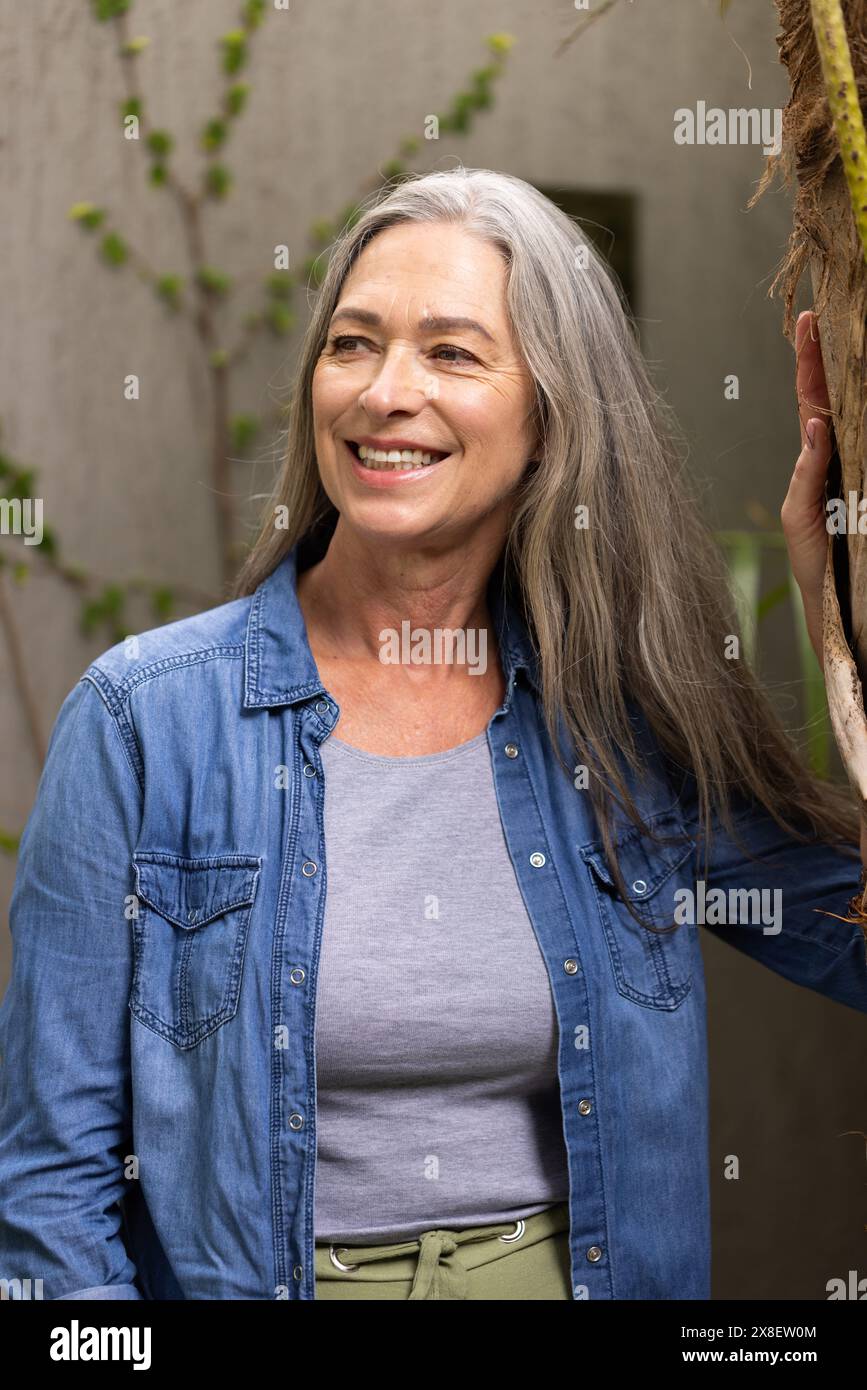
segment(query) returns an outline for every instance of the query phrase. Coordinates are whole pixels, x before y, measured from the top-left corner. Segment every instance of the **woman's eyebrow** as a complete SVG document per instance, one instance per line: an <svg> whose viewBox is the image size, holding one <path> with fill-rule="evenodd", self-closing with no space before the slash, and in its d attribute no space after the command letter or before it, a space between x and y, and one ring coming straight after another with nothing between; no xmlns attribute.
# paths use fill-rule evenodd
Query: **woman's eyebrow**
<svg viewBox="0 0 867 1390"><path fill-rule="evenodd" d="M417 328L422 332L440 332L461 329L477 333L491 342L495 342L494 336L479 322L471 318L463 316L432 316L428 315L418 321ZM383 320L376 311L348 306L344 306L335 310L331 320L332 324L339 319L349 319L376 327L381 327Z"/></svg>

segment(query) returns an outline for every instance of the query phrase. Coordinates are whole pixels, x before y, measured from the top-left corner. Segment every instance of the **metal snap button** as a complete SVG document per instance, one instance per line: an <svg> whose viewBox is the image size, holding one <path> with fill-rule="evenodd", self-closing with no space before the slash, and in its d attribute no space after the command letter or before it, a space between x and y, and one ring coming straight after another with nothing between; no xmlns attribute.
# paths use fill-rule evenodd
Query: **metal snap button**
<svg viewBox="0 0 867 1390"><path fill-rule="evenodd" d="M530 855L530 864L535 868L541 868L546 862L546 858L544 854L540 852L535 852Z"/></svg>
<svg viewBox="0 0 867 1390"><path fill-rule="evenodd" d="M300 1281L303 1276L303 1267L300 1265L295 1265L293 1269L293 1276L296 1280Z"/></svg>
<svg viewBox="0 0 867 1390"><path fill-rule="evenodd" d="M632 887L633 891L638 895L643 895L647 890L647 885L645 881L640 879L633 882Z"/></svg>
<svg viewBox="0 0 867 1390"><path fill-rule="evenodd" d="M579 969L578 962L570 958L564 962L564 970L570 974L576 974Z"/></svg>
<svg viewBox="0 0 867 1390"><path fill-rule="evenodd" d="M289 1116L288 1123L293 1130L298 1130L303 1127L304 1121L302 1116L296 1112L294 1112Z"/></svg>
<svg viewBox="0 0 867 1390"><path fill-rule="evenodd" d="M316 769L312 764L308 763L303 766L303 775L306 777L311 778L316 776Z"/></svg>
<svg viewBox="0 0 867 1390"><path fill-rule="evenodd" d="M519 750L517 745L513 743L507 743L504 748L505 755L511 759L518 758Z"/></svg>
<svg viewBox="0 0 867 1390"><path fill-rule="evenodd" d="M327 713L329 709L329 706L327 702L321 700L316 703L316 711L321 714Z"/></svg>
<svg viewBox="0 0 867 1390"><path fill-rule="evenodd" d="M189 909L187 916L189 922L193 923L197 921L199 915L198 910L194 909Z"/></svg>
<svg viewBox="0 0 867 1390"><path fill-rule="evenodd" d="M582 1116L586 1116L591 1112L592 1106L590 1101L585 1099L580 1101L577 1108L579 1112Z"/></svg>
<svg viewBox="0 0 867 1390"><path fill-rule="evenodd" d="M302 984L306 976L304 969L300 967L294 967L290 973L290 981L295 985Z"/></svg>
<svg viewBox="0 0 867 1390"><path fill-rule="evenodd" d="M597 1262L602 1256L602 1251L600 1247L593 1245L587 1252L587 1259L592 1262Z"/></svg>
<svg viewBox="0 0 867 1390"><path fill-rule="evenodd" d="M304 876L311 877L317 872L317 865L312 861L306 861L302 866L301 871Z"/></svg>

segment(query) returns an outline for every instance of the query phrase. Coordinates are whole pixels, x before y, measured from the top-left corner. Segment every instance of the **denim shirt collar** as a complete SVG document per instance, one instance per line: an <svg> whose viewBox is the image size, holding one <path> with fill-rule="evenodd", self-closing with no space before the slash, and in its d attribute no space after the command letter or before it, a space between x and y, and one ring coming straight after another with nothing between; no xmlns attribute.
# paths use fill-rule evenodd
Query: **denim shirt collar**
<svg viewBox="0 0 867 1390"><path fill-rule="evenodd" d="M297 596L299 546L289 550L254 593L248 619L245 642L244 708L257 708L295 704L326 692L310 648L302 611ZM505 594L502 579L502 567L497 565L489 585L489 602L509 697L518 672L523 669L535 690L539 689L538 663L525 624Z"/></svg>

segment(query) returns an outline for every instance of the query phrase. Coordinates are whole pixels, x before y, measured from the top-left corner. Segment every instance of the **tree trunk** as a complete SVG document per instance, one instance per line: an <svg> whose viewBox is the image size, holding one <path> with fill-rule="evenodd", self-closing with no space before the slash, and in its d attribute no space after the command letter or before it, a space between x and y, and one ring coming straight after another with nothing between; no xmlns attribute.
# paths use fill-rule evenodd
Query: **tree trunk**
<svg viewBox="0 0 867 1390"><path fill-rule="evenodd" d="M782 294L785 305L784 333L794 343L794 299L804 271L810 269L814 309L818 319L837 455L829 471L828 496L841 496L847 508L852 493L858 502L864 497L867 474L867 434L864 417L867 400L864 353L867 306L867 266L827 95L809 0L776 0L781 29L777 37L781 60L789 73L792 95L783 115L782 150L772 157L750 205L763 193L780 165L788 181L797 180L793 212L793 228L785 258L769 292ZM830 535L824 594L824 658L830 717L843 763L862 807L862 825L867 826L867 729L863 693L867 671L867 535L848 525L845 536ZM863 114L867 97L867 0L841 0L859 105ZM867 528L867 503L862 524Z"/></svg>

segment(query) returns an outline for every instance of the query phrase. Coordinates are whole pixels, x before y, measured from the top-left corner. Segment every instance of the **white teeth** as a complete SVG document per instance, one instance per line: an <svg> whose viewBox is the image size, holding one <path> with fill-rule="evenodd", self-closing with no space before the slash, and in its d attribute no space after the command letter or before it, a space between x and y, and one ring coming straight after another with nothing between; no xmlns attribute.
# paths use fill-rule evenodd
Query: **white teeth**
<svg viewBox="0 0 867 1390"><path fill-rule="evenodd" d="M359 448L359 457L370 468L381 470L406 471L429 465L439 460L439 455L419 450L375 450L362 444Z"/></svg>

